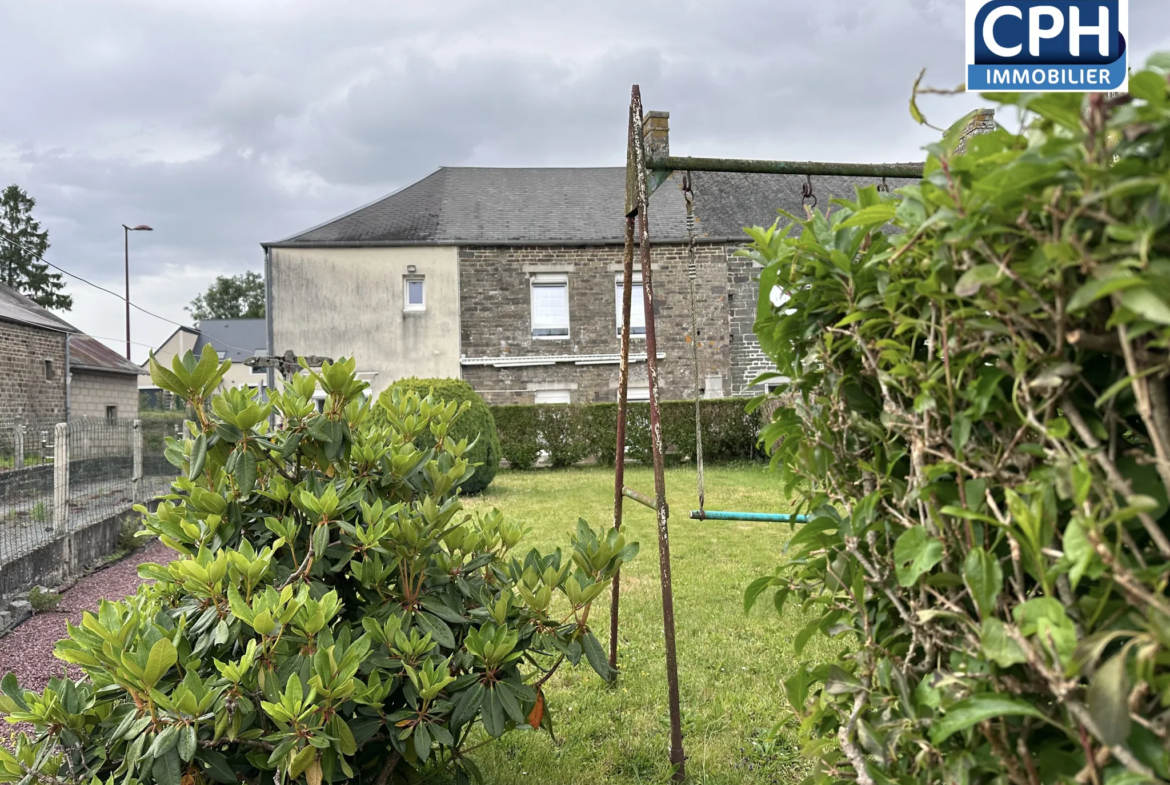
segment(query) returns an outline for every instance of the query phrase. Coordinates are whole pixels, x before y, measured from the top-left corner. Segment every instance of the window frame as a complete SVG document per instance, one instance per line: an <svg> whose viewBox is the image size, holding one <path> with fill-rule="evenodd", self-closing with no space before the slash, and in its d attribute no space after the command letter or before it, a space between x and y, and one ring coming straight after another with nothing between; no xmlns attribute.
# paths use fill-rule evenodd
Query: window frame
<svg viewBox="0 0 1170 785"><path fill-rule="evenodd" d="M562 274L535 274L530 279L530 330L531 338L535 340L569 340L571 335L571 319L568 275ZM558 330L563 328L557 327L537 327L535 320L536 292L537 288L562 288L564 292L564 308L565 314L564 333L550 334L538 334L536 330Z"/></svg>
<svg viewBox="0 0 1170 785"><path fill-rule="evenodd" d="M646 387L636 386L629 386L627 389L627 403L649 402L650 398L650 390L648 384ZM620 388L617 392L617 398L620 399ZM636 390L638 394L636 398L633 394ZM644 397L642 397L642 391L644 391Z"/></svg>
<svg viewBox="0 0 1170 785"><path fill-rule="evenodd" d="M411 274L403 276L403 312L422 312L426 311L426 287L424 275ZM417 283L421 284L422 302L418 304L414 304L410 302L410 283Z"/></svg>
<svg viewBox="0 0 1170 785"><path fill-rule="evenodd" d="M562 405L572 403L572 390L567 388L562 389L548 390L538 390L534 391L534 405ZM539 400L542 395L549 395L551 394L564 394L556 396L565 398L568 400L546 401Z"/></svg>
<svg viewBox="0 0 1170 785"><path fill-rule="evenodd" d="M632 281L633 290L631 302L631 339L644 339L646 330L645 321L645 311L644 306L640 309L636 307L643 298L638 293L643 285L641 272L635 272ZM622 331L622 302L624 278L624 274L618 273L615 277L614 291L615 295L615 335L620 338ZM642 319L641 332L637 332L634 323L636 314L641 314Z"/></svg>

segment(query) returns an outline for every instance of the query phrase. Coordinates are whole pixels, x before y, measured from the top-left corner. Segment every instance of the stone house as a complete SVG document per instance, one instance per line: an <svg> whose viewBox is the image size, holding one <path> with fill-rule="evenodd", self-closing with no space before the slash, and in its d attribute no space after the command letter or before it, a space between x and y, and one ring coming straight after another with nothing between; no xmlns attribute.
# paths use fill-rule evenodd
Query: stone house
<svg viewBox="0 0 1170 785"><path fill-rule="evenodd" d="M114 351L13 289L0 283L0 397L0 424L48 425L83 418L135 419L138 413L137 380L140 369Z"/></svg>
<svg viewBox="0 0 1170 785"><path fill-rule="evenodd" d="M380 200L281 241L264 243L269 351L353 358L375 394L403 376L465 378L491 403L613 402L617 400L620 353L621 269L624 240L624 168L444 168ZM735 254L747 240L743 227L773 224L779 208L801 215L801 176L694 173L692 183L698 235L697 333L703 396L750 396L763 391L750 383L770 367L753 334L758 285L752 261ZM650 212L661 393L666 400L693 396L685 207L679 172L653 193ZM630 400L648 399L639 276L635 278ZM821 177L812 180L820 205L874 183L857 178ZM657 155L669 154L667 114L654 112L646 116Z"/></svg>
<svg viewBox="0 0 1170 785"><path fill-rule="evenodd" d="M208 343L218 353L220 360L231 359L232 366L225 375L222 387L243 387L264 389L267 385L263 370L255 370L245 365L243 361L252 356L265 353L267 343L264 319L207 319L198 323L196 328L180 326L154 351L154 357L168 368L174 356L193 351L198 357ZM175 405L173 395L156 387L149 376L149 361L142 363L138 387L143 406L155 409L172 409Z"/></svg>

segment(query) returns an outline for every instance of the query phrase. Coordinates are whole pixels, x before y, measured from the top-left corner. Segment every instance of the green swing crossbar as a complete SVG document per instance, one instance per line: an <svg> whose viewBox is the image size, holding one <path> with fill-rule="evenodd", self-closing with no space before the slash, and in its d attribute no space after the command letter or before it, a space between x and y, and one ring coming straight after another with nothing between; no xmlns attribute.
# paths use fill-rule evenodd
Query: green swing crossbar
<svg viewBox="0 0 1170 785"><path fill-rule="evenodd" d="M807 523L810 517L806 515L800 515L765 513L740 512L728 511L709 511L691 510L690 518L696 520L712 520L758 522L784 522Z"/></svg>

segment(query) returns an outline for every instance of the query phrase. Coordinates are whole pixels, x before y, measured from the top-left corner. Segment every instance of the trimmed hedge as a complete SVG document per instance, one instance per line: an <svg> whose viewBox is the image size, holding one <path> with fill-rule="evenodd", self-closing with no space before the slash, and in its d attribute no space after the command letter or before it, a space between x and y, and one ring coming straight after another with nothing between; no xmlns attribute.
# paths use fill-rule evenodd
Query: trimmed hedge
<svg viewBox="0 0 1170 785"><path fill-rule="evenodd" d="M615 459L617 403L592 404L549 404L507 405L491 407L499 433L503 456L514 469L529 469L534 465L541 450L546 450L553 467L564 467L592 458L605 465L612 465ZM761 425L760 414L746 412L747 399L714 399L702 401L704 462L717 463L750 459L758 456L756 444ZM664 401L661 406L663 440L668 462L676 463L694 457L695 437L694 401ZM647 464L651 458L648 403L631 403L629 407L627 426L627 457Z"/></svg>
<svg viewBox="0 0 1170 785"><path fill-rule="evenodd" d="M471 403L470 409L460 417L451 430L450 437L457 441L466 438L469 443L478 440L466 456L469 462L476 467L473 476L462 484L461 489L464 495L477 494L485 490L494 478L498 470L501 456L501 445L492 411L470 384L462 380L442 378L429 379L409 378L396 381L391 387L417 392L421 396L426 396L433 391L434 397L444 401L462 403L466 401ZM418 437L419 448L433 447L434 439L428 433ZM374 412L380 412L376 406Z"/></svg>

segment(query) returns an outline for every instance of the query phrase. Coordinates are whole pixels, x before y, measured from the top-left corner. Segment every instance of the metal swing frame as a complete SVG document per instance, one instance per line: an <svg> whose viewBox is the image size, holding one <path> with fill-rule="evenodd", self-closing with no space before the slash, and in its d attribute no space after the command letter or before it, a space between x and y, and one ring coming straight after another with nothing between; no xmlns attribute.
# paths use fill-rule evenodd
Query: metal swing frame
<svg viewBox="0 0 1170 785"><path fill-rule="evenodd" d="M650 195L676 171L691 171L838 176L921 179L923 164L863 164L682 157L648 158L643 129L643 109L639 85L633 85L629 110L624 215L626 220L623 268L621 352L614 485L614 528L622 528L624 498L629 498L656 511L670 725L670 758L676 782L685 779L685 756L682 735L669 535L669 511L666 500L663 445L659 400L658 363L651 256L651 240L648 210ZM642 282L649 398L652 460L655 486L653 499L624 485L634 251L636 230ZM691 518L702 520L802 521L806 517L764 513L708 512L701 509L691 512ZM617 669L620 595L620 573L614 577L611 600L609 665ZM691 335L691 344L696 347L697 335Z"/></svg>

